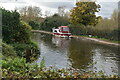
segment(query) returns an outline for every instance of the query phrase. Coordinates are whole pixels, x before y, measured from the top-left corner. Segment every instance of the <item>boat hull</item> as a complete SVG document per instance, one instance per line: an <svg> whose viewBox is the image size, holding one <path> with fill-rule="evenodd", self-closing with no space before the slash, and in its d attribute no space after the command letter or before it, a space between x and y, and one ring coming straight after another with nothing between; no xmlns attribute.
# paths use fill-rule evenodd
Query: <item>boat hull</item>
<svg viewBox="0 0 120 80"><path fill-rule="evenodd" d="M69 32L69 34L64 34L54 33L55 37L56 36L65 38L63 37L72 37Z"/></svg>

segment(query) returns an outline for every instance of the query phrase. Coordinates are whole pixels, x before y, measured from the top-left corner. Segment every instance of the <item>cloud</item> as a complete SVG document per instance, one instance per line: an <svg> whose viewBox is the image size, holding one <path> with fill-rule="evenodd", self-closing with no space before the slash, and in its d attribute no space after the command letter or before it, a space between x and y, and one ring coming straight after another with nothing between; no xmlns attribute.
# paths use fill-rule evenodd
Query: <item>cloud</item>
<svg viewBox="0 0 120 80"><path fill-rule="evenodd" d="M70 2L41 2L40 5L43 6L51 8L58 8L60 6L65 6L66 9L70 9L74 7L75 6L74 3Z"/></svg>
<svg viewBox="0 0 120 80"><path fill-rule="evenodd" d="M99 3L101 6L101 10L98 14L97 12L97 15L101 15L99 16L110 18L115 8L116 10L118 7L118 3L116 2L99 2Z"/></svg>
<svg viewBox="0 0 120 80"><path fill-rule="evenodd" d="M119 0L95 0L98 2L119 2Z"/></svg>
<svg viewBox="0 0 120 80"><path fill-rule="evenodd" d="M66 6L64 7L68 10L72 9L75 5L75 1L77 0L16 0L18 1L14 0L0 0L1 1L0 6L3 6L5 9L10 10L15 10L13 9L17 7L18 8L26 6L31 6L29 5L34 6L36 6L41 8L42 9L42 13L44 14L46 10L51 12L52 13L56 13L59 6ZM110 18L111 15L114 9L118 7L117 2L119 0L114 0L114 3L113 1L112 3L113 0L110 1L112 2L106 2L104 2L109 0L97 0L97 4L98 2L101 6L101 10L98 14L97 12L96 14L101 16Z"/></svg>

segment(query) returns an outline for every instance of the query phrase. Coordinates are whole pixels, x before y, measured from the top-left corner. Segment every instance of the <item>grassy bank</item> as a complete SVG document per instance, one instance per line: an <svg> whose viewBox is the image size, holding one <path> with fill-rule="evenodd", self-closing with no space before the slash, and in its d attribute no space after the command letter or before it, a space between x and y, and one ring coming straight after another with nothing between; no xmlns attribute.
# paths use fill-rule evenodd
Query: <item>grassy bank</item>
<svg viewBox="0 0 120 80"><path fill-rule="evenodd" d="M78 35L79 36L81 37L92 38L104 41L108 42L113 43L119 44L120 42L120 41L112 40L111 40L104 38L100 38L96 36L92 36L88 35L89 36L80 35L82 36Z"/></svg>

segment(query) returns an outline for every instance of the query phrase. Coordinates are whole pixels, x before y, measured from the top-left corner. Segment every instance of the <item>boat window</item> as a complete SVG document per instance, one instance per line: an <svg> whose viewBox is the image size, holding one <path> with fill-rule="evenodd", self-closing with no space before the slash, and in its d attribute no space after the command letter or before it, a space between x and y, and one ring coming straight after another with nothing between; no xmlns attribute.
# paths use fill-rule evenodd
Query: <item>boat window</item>
<svg viewBox="0 0 120 80"><path fill-rule="evenodd" d="M57 33L57 30L54 30L55 33Z"/></svg>
<svg viewBox="0 0 120 80"><path fill-rule="evenodd" d="M69 28L67 27L63 27L63 31L69 31Z"/></svg>

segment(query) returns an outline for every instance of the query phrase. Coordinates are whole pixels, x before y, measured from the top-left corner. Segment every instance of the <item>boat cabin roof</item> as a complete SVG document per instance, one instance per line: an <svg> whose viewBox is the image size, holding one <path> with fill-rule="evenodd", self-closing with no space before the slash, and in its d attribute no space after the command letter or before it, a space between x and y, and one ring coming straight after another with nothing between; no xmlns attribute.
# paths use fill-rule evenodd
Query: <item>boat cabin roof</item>
<svg viewBox="0 0 120 80"><path fill-rule="evenodd" d="M61 27L69 27L67 26L58 26Z"/></svg>

